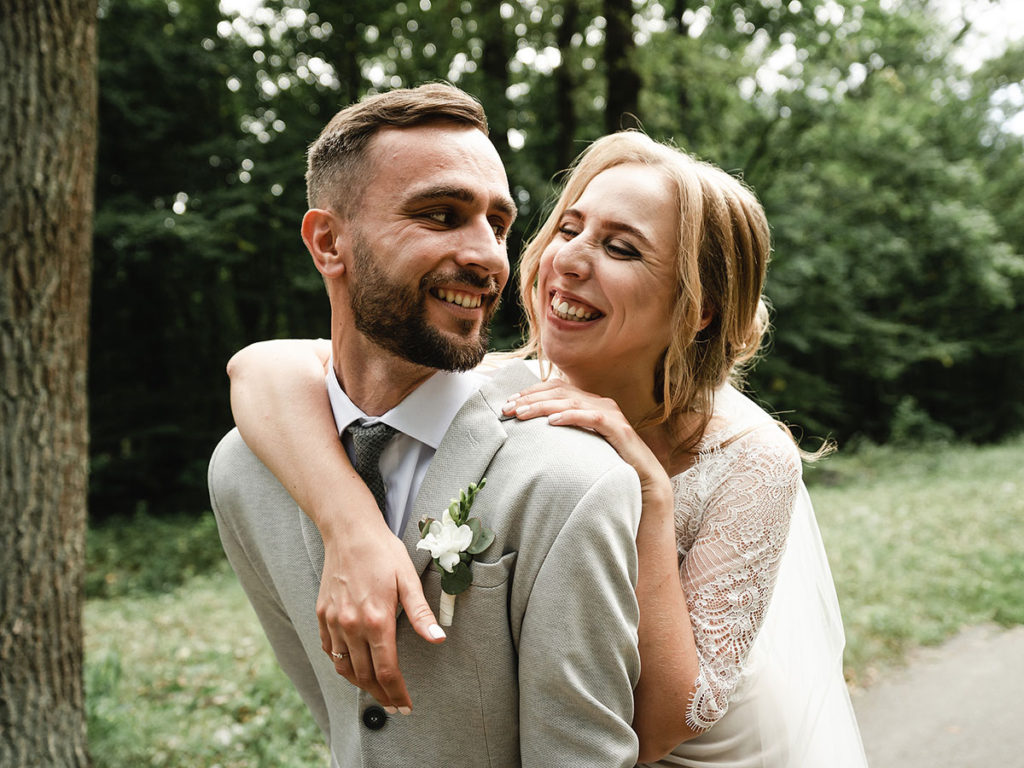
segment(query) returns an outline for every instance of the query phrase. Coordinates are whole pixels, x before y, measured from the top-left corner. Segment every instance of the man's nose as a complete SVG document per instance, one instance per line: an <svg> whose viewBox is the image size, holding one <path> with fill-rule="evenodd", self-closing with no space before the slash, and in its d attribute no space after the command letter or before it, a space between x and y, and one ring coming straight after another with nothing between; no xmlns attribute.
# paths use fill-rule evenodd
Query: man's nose
<svg viewBox="0 0 1024 768"><path fill-rule="evenodd" d="M508 272L509 266L505 241L497 238L492 224L485 218L474 222L472 226L465 229L461 245L456 256L456 261L461 265L491 275L497 275Z"/></svg>

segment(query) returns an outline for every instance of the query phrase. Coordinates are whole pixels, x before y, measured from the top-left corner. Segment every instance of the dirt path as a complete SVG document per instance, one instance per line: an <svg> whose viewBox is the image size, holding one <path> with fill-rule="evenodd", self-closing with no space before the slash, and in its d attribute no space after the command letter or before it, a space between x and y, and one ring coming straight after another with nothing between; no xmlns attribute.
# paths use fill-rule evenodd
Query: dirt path
<svg viewBox="0 0 1024 768"><path fill-rule="evenodd" d="M906 668L892 671L889 678L852 695L871 768L1024 768L1024 626L1006 630L991 626L969 628L942 646L916 651Z"/></svg>

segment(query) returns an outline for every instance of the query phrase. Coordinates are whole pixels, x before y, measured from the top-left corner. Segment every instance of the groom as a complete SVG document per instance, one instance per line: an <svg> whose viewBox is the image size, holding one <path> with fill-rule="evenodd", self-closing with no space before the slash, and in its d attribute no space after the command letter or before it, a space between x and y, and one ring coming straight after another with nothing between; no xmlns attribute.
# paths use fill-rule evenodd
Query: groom
<svg viewBox="0 0 1024 768"><path fill-rule="evenodd" d="M452 86L434 84L369 97L337 113L310 149L307 179L310 208L303 221L302 236L326 285L332 312L333 375L327 381L337 425L358 465L348 428L385 423L398 431L385 448L386 517L407 546L431 606L439 604L440 580L427 551L416 549L422 516L438 517L462 488L488 478L470 513L495 532L495 541L474 559L472 585L458 596L453 623L442 646L420 641L405 615L399 615L395 641L416 710L407 716L390 715L367 693L340 677L322 649L315 607L325 554L318 530L233 430L218 445L210 465L210 493L225 550L282 665L325 733L335 766L634 766L638 746L632 728L632 689L638 678L635 534L640 512L638 478L604 441L582 430L549 428L543 420L502 420L501 404L535 380L522 364L508 365L489 378L471 370L482 358L487 342L487 325L509 271L504 237L516 214L501 161L486 135L486 120L478 102Z"/></svg>

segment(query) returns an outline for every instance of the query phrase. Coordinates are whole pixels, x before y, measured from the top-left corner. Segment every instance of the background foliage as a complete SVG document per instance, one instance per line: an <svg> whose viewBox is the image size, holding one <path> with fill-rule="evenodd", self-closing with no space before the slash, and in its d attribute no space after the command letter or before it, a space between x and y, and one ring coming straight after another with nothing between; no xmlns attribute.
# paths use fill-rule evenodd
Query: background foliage
<svg viewBox="0 0 1024 768"><path fill-rule="evenodd" d="M303 150L337 109L369 92L448 78L482 99L522 213L509 247L513 259L552 195L550 181L586 143L609 130L636 125L741 175L759 192L774 228L775 254L769 285L776 325L772 350L750 377L758 396L810 434L877 442L943 439L994 440L1024 427L1024 323L1020 306L1024 293L1024 142L1007 125L1024 101L1024 45L1018 43L976 68L957 63L970 34L969 13L991 0L963 0L964 15L941 15L936 0L671 0L522 0L500 3L477 0L268 0L241 13L225 0L101 0L100 136L91 353L92 514L165 513L205 508L205 466L213 445L230 424L223 364L237 347L265 337L326 335L328 302L297 233L304 203ZM494 342L506 348L519 340L519 313L510 295L499 318Z"/></svg>

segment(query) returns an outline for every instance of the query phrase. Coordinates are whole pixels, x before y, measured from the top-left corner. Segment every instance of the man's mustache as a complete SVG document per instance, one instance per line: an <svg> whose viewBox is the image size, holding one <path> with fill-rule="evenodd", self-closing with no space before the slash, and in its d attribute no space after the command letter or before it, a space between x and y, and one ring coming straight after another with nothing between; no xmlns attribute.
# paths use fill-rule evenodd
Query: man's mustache
<svg viewBox="0 0 1024 768"><path fill-rule="evenodd" d="M482 275L467 269L459 269L452 272L438 273L431 273L421 278L421 288L427 290L443 286L448 287L461 285L485 291L489 299L499 298L501 291L497 279L492 275Z"/></svg>

